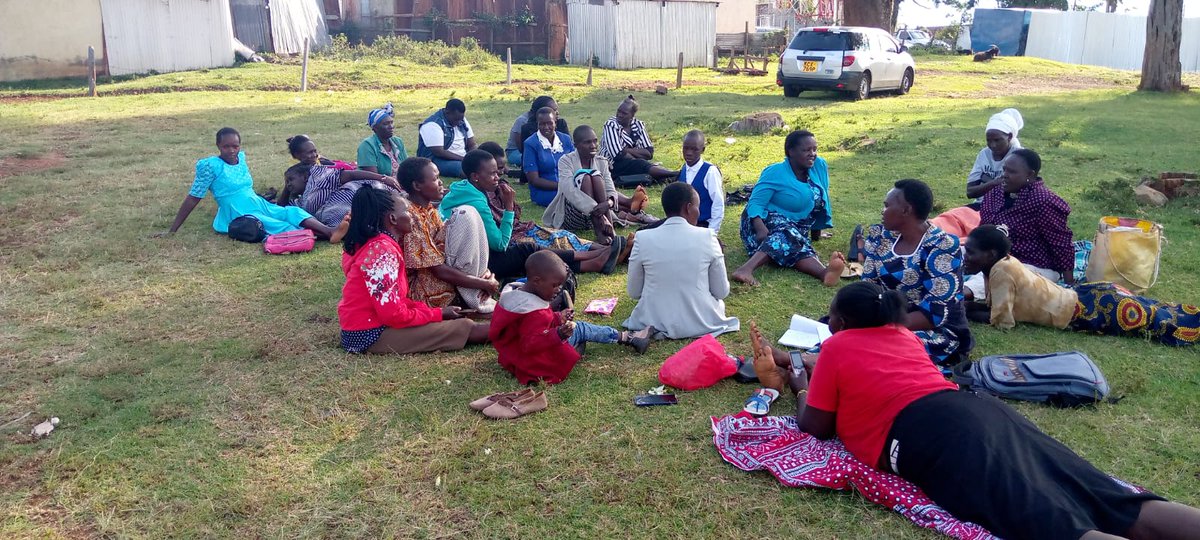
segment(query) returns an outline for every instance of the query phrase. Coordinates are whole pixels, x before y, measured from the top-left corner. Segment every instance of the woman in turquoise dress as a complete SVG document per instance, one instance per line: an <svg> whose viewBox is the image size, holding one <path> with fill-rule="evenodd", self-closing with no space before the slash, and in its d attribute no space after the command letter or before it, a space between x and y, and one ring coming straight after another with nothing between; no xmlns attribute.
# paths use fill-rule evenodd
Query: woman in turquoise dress
<svg viewBox="0 0 1200 540"><path fill-rule="evenodd" d="M757 268L772 263L785 268L792 268L822 280L827 287L836 285L845 264L844 256L839 252L832 253L829 267L822 265L811 243L821 238L821 231L832 228L832 212L830 204L828 168L825 160L817 155L817 141L811 132L797 129L785 138L785 160L764 168L741 217L740 232L749 259L731 275L733 280L751 285L759 285L753 274Z"/></svg>
<svg viewBox="0 0 1200 540"><path fill-rule="evenodd" d="M226 235L231 221L238 217L248 215L255 217L262 223L267 235L308 228L321 238L329 238L333 230L299 207L281 207L265 200L253 191L253 181L240 146L240 135L234 128L222 128L217 134L216 139L219 155L202 159L197 162L194 182L188 194L185 198L167 235L175 233L209 190L219 206L213 222L213 230Z"/></svg>

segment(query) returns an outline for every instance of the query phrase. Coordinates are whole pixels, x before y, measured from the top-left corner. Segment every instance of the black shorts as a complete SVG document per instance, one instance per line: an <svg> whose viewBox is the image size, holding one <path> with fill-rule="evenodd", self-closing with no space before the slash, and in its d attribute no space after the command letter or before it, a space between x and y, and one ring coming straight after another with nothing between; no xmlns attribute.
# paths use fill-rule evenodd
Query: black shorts
<svg viewBox="0 0 1200 540"><path fill-rule="evenodd" d="M922 489L927 496L959 519L976 523L1003 538L1042 539L1076 539L1092 529L1124 537L1137 518L1144 501L1164 499L1150 492L1138 493L1107 475L1045 433L1016 411L990 395L961 391L943 391L923 397L903 408L896 418L885 442L881 462Z"/></svg>
<svg viewBox="0 0 1200 540"><path fill-rule="evenodd" d="M533 243L520 243L511 245L504 251L491 250L489 254L488 269L493 273L497 280L503 281L525 276L525 261L538 250L545 249ZM573 272L579 273L579 264L575 259L573 251L565 250L551 250L563 260Z"/></svg>

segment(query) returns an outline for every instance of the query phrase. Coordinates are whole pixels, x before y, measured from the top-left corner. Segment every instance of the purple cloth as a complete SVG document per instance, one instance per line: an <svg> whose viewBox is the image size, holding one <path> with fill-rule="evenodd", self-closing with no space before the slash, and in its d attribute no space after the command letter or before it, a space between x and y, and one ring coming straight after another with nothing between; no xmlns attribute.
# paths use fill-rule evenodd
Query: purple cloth
<svg viewBox="0 0 1200 540"><path fill-rule="evenodd" d="M1056 271L1065 274L1074 270L1075 260L1072 232L1067 223L1071 209L1068 203L1045 186L1040 176L1012 195L1005 193L1003 189L992 189L983 198L980 214L982 224L1005 225L1009 228L1009 237L1012 243L1011 254L1025 264Z"/></svg>

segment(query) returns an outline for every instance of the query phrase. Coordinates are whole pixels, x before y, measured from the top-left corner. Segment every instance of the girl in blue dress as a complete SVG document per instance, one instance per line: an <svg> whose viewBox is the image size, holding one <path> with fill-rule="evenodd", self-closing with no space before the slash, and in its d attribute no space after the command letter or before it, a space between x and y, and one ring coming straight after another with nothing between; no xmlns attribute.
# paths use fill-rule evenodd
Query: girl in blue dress
<svg viewBox="0 0 1200 540"><path fill-rule="evenodd" d="M216 139L219 155L202 159L197 162L194 182L180 208L174 221L166 235L174 234L181 226L207 192L211 191L219 207L213 222L213 229L220 234L228 233L229 223L238 217L248 215L255 217L262 223L268 235L307 228L313 230L318 237L328 239L333 231L300 207L281 207L265 200L254 192L252 178L240 148L240 135L235 129L226 127L217 132Z"/></svg>

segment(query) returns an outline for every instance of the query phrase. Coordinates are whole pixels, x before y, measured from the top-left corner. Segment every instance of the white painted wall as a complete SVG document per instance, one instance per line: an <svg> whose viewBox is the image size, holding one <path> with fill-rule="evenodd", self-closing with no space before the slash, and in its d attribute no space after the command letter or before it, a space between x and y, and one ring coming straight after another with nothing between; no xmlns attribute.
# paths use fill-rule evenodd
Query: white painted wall
<svg viewBox="0 0 1200 540"><path fill-rule="evenodd" d="M87 46L95 47L97 63L101 72L104 65L103 37L101 31L101 9L99 0L0 0L0 64L0 81L11 81L86 76Z"/></svg>

